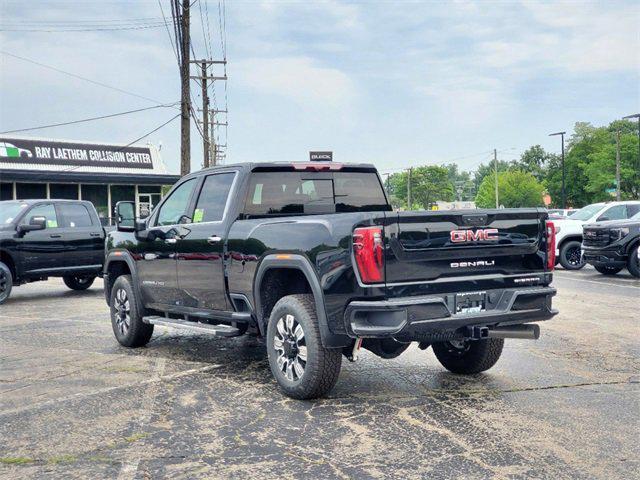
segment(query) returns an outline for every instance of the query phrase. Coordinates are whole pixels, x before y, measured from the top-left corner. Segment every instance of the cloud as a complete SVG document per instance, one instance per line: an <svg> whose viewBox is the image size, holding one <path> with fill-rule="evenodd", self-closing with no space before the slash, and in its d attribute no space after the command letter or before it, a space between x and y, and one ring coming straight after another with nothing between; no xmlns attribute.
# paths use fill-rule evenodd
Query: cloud
<svg viewBox="0 0 640 480"><path fill-rule="evenodd" d="M336 108L351 102L356 94L356 89L352 80L347 74L335 68L321 66L315 61L308 57L279 57L270 59L260 58L252 58L238 61L233 63L234 80L251 89L256 93L275 95L288 98L305 107L327 107Z"/></svg>

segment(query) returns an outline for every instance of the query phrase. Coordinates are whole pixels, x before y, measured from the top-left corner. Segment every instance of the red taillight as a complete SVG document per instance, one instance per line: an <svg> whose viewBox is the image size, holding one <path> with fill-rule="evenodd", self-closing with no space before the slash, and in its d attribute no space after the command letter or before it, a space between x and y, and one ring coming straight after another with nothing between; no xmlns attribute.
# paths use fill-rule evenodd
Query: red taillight
<svg viewBox="0 0 640 480"><path fill-rule="evenodd" d="M378 283L384 281L384 257L382 227L365 227L355 229L353 235L353 246L355 259L360 276L363 283Z"/></svg>
<svg viewBox="0 0 640 480"><path fill-rule="evenodd" d="M546 234L547 256L547 270L552 271L554 270L556 257L555 253L556 251L556 228L552 221L546 220Z"/></svg>

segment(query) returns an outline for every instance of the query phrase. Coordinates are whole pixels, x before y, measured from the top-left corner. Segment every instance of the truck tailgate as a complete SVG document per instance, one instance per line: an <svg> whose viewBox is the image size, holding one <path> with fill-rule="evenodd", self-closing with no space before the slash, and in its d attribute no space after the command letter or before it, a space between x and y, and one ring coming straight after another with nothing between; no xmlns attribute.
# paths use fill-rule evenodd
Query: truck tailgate
<svg viewBox="0 0 640 480"><path fill-rule="evenodd" d="M546 211L537 209L499 209L474 212L469 210L406 212L388 214L385 235L389 242L386 251L386 284L432 281L449 277L540 273L544 271L545 261L545 227Z"/></svg>

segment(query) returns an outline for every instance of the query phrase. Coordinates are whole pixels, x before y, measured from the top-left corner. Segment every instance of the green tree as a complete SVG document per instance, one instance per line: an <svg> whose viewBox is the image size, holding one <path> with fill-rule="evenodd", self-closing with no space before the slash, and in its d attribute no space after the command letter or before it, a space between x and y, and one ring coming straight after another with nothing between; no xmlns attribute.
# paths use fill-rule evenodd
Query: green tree
<svg viewBox="0 0 640 480"><path fill-rule="evenodd" d="M476 190L475 183L471 176L471 173L467 171L462 171L458 170L458 165L454 163L442 165L448 170L448 176L449 180L454 187L455 199L462 201L471 201L475 198Z"/></svg>
<svg viewBox="0 0 640 480"><path fill-rule="evenodd" d="M406 171L394 174L389 177L389 182L392 206L397 207L415 209L427 209L434 203L438 201L454 201L454 190L453 185L449 179L447 167L430 165L413 168L411 178L411 184L412 206L407 205L407 196L408 174Z"/></svg>
<svg viewBox="0 0 640 480"><path fill-rule="evenodd" d="M530 173L540 182L544 181L547 175L547 169L549 165L556 160L556 155L545 151L539 144L531 147L522 154L520 159L513 163L513 168Z"/></svg>
<svg viewBox="0 0 640 480"><path fill-rule="evenodd" d="M541 206L544 187L532 174L518 170L511 170L498 173L498 186L499 204L507 208L532 207ZM493 176L486 176L480 185L476 199L476 205L480 208L495 208L495 185Z"/></svg>
<svg viewBox="0 0 640 480"><path fill-rule="evenodd" d="M486 164L480 164L474 174L474 182L477 190L482 183L485 178L489 175L494 176L495 174L495 163L496 162L492 161ZM497 167L498 173L510 170L513 166L511 162L502 160L498 160Z"/></svg>

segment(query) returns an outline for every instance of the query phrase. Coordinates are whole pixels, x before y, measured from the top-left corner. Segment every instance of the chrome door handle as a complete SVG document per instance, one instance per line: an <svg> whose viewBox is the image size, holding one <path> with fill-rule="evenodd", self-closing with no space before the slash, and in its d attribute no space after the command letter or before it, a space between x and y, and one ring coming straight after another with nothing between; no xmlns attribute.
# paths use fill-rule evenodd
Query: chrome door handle
<svg viewBox="0 0 640 480"><path fill-rule="evenodd" d="M175 238L170 238L163 240L168 244L175 244L177 243L177 239Z"/></svg>
<svg viewBox="0 0 640 480"><path fill-rule="evenodd" d="M50 238L60 238L63 236L60 234L50 234Z"/></svg>
<svg viewBox="0 0 640 480"><path fill-rule="evenodd" d="M221 237L217 236L211 236L207 238L207 243L212 244L213 244L217 243L221 241Z"/></svg>

